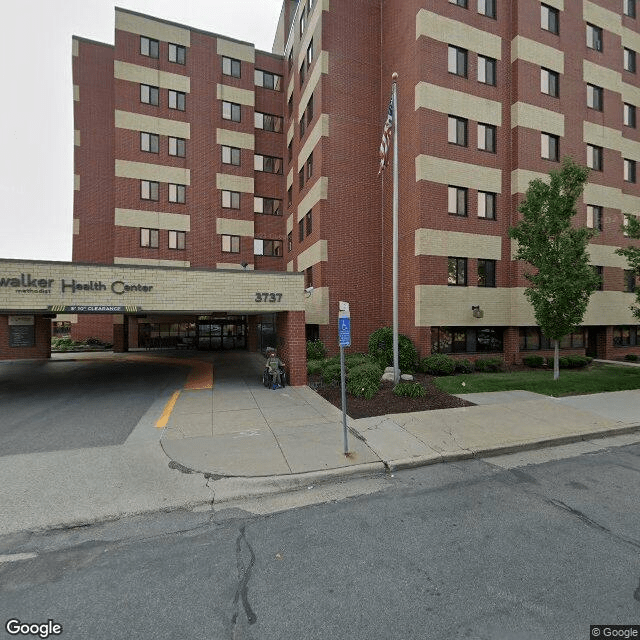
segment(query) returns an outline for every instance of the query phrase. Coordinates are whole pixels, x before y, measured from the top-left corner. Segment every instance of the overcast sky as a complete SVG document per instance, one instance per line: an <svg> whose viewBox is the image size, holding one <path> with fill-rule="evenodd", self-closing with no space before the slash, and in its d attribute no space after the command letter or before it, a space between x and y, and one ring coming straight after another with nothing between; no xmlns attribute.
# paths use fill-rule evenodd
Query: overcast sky
<svg viewBox="0 0 640 640"><path fill-rule="evenodd" d="M0 139L4 148L0 157L0 258L20 258L48 260L71 260L73 197L73 132L71 56L72 34L113 45L114 39L114 7L117 6L253 43L259 49L271 51L282 0L122 0L115 2L104 0L20 0L5 3L0 22L0 72L2 80L2 98L0 102Z"/></svg>

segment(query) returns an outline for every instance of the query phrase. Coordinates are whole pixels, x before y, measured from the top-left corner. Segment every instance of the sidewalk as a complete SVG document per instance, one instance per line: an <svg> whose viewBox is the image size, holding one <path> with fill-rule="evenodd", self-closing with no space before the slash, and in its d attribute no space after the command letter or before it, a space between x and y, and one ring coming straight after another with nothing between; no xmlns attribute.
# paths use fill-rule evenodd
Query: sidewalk
<svg viewBox="0 0 640 640"><path fill-rule="evenodd" d="M216 381L212 388L183 390L177 398L161 437L161 445L167 456L182 468L215 476L283 477L313 472L341 475L369 469L396 469L473 457L481 457L632 432L640 429L640 390L557 398L521 391L460 395L478 406L347 420L349 456L344 456L342 412L305 386L273 390L265 388L260 381L264 359L258 354L226 353L212 357Z"/></svg>

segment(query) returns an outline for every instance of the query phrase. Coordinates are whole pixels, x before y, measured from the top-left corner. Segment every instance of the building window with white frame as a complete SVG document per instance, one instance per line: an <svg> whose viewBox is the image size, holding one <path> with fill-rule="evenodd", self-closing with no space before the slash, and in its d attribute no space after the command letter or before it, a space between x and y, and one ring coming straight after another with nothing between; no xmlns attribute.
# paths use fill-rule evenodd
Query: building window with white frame
<svg viewBox="0 0 640 640"><path fill-rule="evenodd" d="M496 85L496 75L497 61L493 58L487 57L482 55L478 55L477 80L482 83L494 86Z"/></svg>
<svg viewBox="0 0 640 640"><path fill-rule="evenodd" d="M260 197L256 196L254 199L254 213L258 214L280 216L282 215L282 201L278 199L265 197Z"/></svg>
<svg viewBox="0 0 640 640"><path fill-rule="evenodd" d="M541 2L541 28L554 34L559 34L559 10Z"/></svg>
<svg viewBox="0 0 640 640"><path fill-rule="evenodd" d="M468 8L468 0L449 0L449 3L452 4L459 6L463 8Z"/></svg>
<svg viewBox="0 0 640 640"><path fill-rule="evenodd" d="M260 154L254 154L254 170L256 171L275 174L282 174L283 170L283 160L280 158L262 155Z"/></svg>
<svg viewBox="0 0 640 640"><path fill-rule="evenodd" d="M173 90L168 90L168 108L178 110L185 111L186 105L186 95L184 92Z"/></svg>
<svg viewBox="0 0 640 640"><path fill-rule="evenodd" d="M463 77L467 78L468 54L468 50L452 45L448 45L448 72Z"/></svg>
<svg viewBox="0 0 640 640"><path fill-rule="evenodd" d="M222 164L228 164L236 166L240 166L241 158L241 152L239 148L232 147L230 146L222 145L221 149L222 159Z"/></svg>
<svg viewBox="0 0 640 640"><path fill-rule="evenodd" d="M624 70L632 73L636 73L636 52L624 46L623 51L623 66Z"/></svg>
<svg viewBox="0 0 640 640"><path fill-rule="evenodd" d="M238 192L226 190L221 190L221 202L222 208L240 209L240 193Z"/></svg>
<svg viewBox="0 0 640 640"><path fill-rule="evenodd" d="M159 106L159 87L142 84L140 86L140 102L145 104L149 104L153 106Z"/></svg>
<svg viewBox="0 0 640 640"><path fill-rule="evenodd" d="M240 236L231 235L225 234L221 234L221 248L222 252L227 253L240 253Z"/></svg>
<svg viewBox="0 0 640 640"><path fill-rule="evenodd" d="M478 259L477 264L477 286L481 287L496 288L496 260L488 259Z"/></svg>
<svg viewBox="0 0 640 640"><path fill-rule="evenodd" d="M468 197L468 189L464 187L452 186L448 186L448 214L463 217L467 217Z"/></svg>
<svg viewBox="0 0 640 640"><path fill-rule="evenodd" d="M222 119L229 120L235 122L241 122L241 106L242 105L226 101L222 101Z"/></svg>
<svg viewBox="0 0 640 640"><path fill-rule="evenodd" d="M623 124L628 127L632 128L636 128L636 107L628 103L624 103L623 108Z"/></svg>
<svg viewBox="0 0 640 640"><path fill-rule="evenodd" d="M625 16L632 18L636 18L636 0L623 0L623 12Z"/></svg>
<svg viewBox="0 0 640 640"><path fill-rule="evenodd" d="M603 111L603 91L602 87L590 84L587 84L587 107L599 111Z"/></svg>
<svg viewBox="0 0 640 640"><path fill-rule="evenodd" d="M237 78L241 78L241 64L240 60L235 59L223 56L222 61L222 74Z"/></svg>
<svg viewBox="0 0 640 640"><path fill-rule="evenodd" d="M168 201L172 203L176 203L183 204L186 202L186 185L170 183L168 186Z"/></svg>
<svg viewBox="0 0 640 640"><path fill-rule="evenodd" d="M282 240L259 239L255 238L254 241L254 255L277 257L282 256Z"/></svg>
<svg viewBox="0 0 640 640"><path fill-rule="evenodd" d="M282 91L283 77L274 73L256 69L254 73L254 82L256 86L278 91Z"/></svg>
<svg viewBox="0 0 640 640"><path fill-rule="evenodd" d="M587 227L601 231L603 230L603 210L601 206L597 205L592 205L588 204L587 207Z"/></svg>
<svg viewBox="0 0 640 640"><path fill-rule="evenodd" d="M154 153L159 153L159 135L151 133L144 132L140 132L140 147L141 151L145 152Z"/></svg>
<svg viewBox="0 0 640 640"><path fill-rule="evenodd" d="M141 228L140 231L140 246L147 248L158 248L159 244L159 229Z"/></svg>
<svg viewBox="0 0 640 640"><path fill-rule="evenodd" d="M541 158L556 161L559 161L559 137L553 134L542 132L541 135Z"/></svg>
<svg viewBox="0 0 640 640"><path fill-rule="evenodd" d="M168 152L170 156L182 157L186 157L186 140L181 138L173 137L170 136L168 139Z"/></svg>
<svg viewBox="0 0 640 640"><path fill-rule="evenodd" d="M636 160L627 159L623 159L624 173L624 182L635 183L636 181Z"/></svg>
<svg viewBox="0 0 640 640"><path fill-rule="evenodd" d="M141 35L140 40L140 51L141 55L152 58L157 59L159 58L159 40L149 38Z"/></svg>
<svg viewBox="0 0 640 640"><path fill-rule="evenodd" d="M170 230L168 233L168 248L178 250L185 250L186 242L186 232L180 231Z"/></svg>
<svg viewBox="0 0 640 640"><path fill-rule="evenodd" d="M478 13L485 16L495 19L497 15L496 10L496 0L478 0Z"/></svg>
<svg viewBox="0 0 640 640"><path fill-rule="evenodd" d="M599 27L592 24L587 24L586 31L587 47L600 52L603 51L603 30Z"/></svg>
<svg viewBox="0 0 640 640"><path fill-rule="evenodd" d="M168 61L174 63L184 65L186 64L186 46L174 44L169 42L168 47Z"/></svg>
<svg viewBox="0 0 640 640"><path fill-rule="evenodd" d="M587 144L587 166L592 169L599 171L603 171L603 148L597 145Z"/></svg>
<svg viewBox="0 0 640 640"><path fill-rule="evenodd" d="M555 71L541 67L541 92L552 97L559 97L559 73Z"/></svg>
<svg viewBox="0 0 640 640"><path fill-rule="evenodd" d="M478 123L478 149L489 152L494 153L496 152L496 146L497 128L493 125L482 123Z"/></svg>
<svg viewBox="0 0 640 640"><path fill-rule="evenodd" d="M492 192L478 191L478 217L486 219L495 220L496 218L496 194Z"/></svg>
<svg viewBox="0 0 640 640"><path fill-rule="evenodd" d="M145 200L158 201L159 199L159 182L146 180L140 180L141 189L140 194L141 199Z"/></svg>
<svg viewBox="0 0 640 640"><path fill-rule="evenodd" d="M256 111L254 114L254 126L256 128L271 132L281 133L283 129L283 119L282 117L270 114L262 113Z"/></svg>
<svg viewBox="0 0 640 640"><path fill-rule="evenodd" d="M467 147L467 139L468 119L449 115L448 118L448 142L454 144Z"/></svg>
<svg viewBox="0 0 640 640"><path fill-rule="evenodd" d="M467 286L467 257L448 257L448 286Z"/></svg>

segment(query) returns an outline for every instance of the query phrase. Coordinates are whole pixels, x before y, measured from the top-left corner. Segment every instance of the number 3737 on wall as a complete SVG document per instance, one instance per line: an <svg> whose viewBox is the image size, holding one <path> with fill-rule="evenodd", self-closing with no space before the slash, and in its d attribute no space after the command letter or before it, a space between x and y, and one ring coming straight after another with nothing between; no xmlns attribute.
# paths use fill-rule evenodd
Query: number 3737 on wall
<svg viewBox="0 0 640 640"><path fill-rule="evenodd" d="M254 302L280 302L283 294L281 293L265 292L259 293L261 292L256 292Z"/></svg>

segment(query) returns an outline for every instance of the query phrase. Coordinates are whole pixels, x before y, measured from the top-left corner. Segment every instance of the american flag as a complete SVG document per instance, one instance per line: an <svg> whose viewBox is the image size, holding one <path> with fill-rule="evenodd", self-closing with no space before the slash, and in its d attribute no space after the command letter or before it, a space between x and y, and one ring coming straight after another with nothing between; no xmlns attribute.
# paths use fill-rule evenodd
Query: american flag
<svg viewBox="0 0 640 640"><path fill-rule="evenodd" d="M387 117L384 125L379 152L380 160L380 166L378 174L379 176L384 169L387 163L388 153L393 121L393 96L390 98Z"/></svg>

